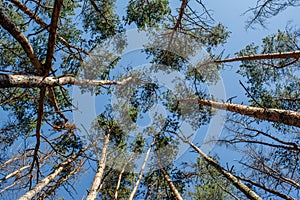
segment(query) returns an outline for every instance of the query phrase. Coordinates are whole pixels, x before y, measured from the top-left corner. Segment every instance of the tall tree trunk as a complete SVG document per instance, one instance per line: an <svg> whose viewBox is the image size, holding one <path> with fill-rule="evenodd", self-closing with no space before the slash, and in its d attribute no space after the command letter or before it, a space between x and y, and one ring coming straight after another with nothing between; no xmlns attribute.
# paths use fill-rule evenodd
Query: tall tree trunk
<svg viewBox="0 0 300 200"><path fill-rule="evenodd" d="M45 199L53 193L54 193L56 189L62 185L64 183L70 179L70 177L71 177L79 172L82 167L84 163L85 159L83 158L78 165L76 165L74 169L66 176L65 177L61 177L56 183L52 185L48 188L47 189L46 191L37 198L37 200L41 200Z"/></svg>
<svg viewBox="0 0 300 200"><path fill-rule="evenodd" d="M273 59L284 59L293 58L296 60L298 60L300 56L300 51L298 50L296 51L288 52L284 52L265 54L260 54L252 55L242 56L231 58L229 58L221 60L216 60L213 62L218 63L222 63L240 61L258 60Z"/></svg>
<svg viewBox="0 0 300 200"><path fill-rule="evenodd" d="M269 108L264 108L248 106L236 104L226 103L222 103L210 100L191 98L192 99L187 99L179 100L179 102L193 102L201 104L205 106L209 106L213 108L230 111L233 112L252 117L256 118L273 122L282 123L293 126L300 127L300 113L295 111L286 110Z"/></svg>
<svg viewBox="0 0 300 200"><path fill-rule="evenodd" d="M41 181L32 189L27 192L21 197L20 196L19 200L30 200L36 195L44 188L62 172L65 167L75 160L86 150L90 147L86 147L82 149L78 152L78 153L74 155L66 161L60 164L60 166L50 174Z"/></svg>
<svg viewBox="0 0 300 200"><path fill-rule="evenodd" d="M176 199L177 200L183 200L183 199L175 186L172 181L169 177L167 173L164 169L160 162L161 161L158 161L158 165L159 165L161 171L163 172L164 178L168 184L170 189L171 190L173 194Z"/></svg>
<svg viewBox="0 0 300 200"><path fill-rule="evenodd" d="M144 170L145 167L151 151L152 147L153 146L155 142L155 138L154 138L150 146L147 151L146 155L141 168L140 171L138 178L134 187L130 195L129 200L133 200L134 197L138 188L140 181L141 181Z"/></svg>
<svg viewBox="0 0 300 200"><path fill-rule="evenodd" d="M118 177L118 180L114 196L114 200L117 200L118 198L118 193L120 186L123 174L127 165L134 159L135 153L133 153L130 157L129 159L124 165Z"/></svg>
<svg viewBox="0 0 300 200"><path fill-rule="evenodd" d="M201 149L187 139L178 135L177 133L173 132L171 132L177 135L182 141L188 144L197 152L203 157L206 162L212 166L228 180L238 189L246 195L249 199L254 200L262 200L262 198L258 195L251 189L240 181L239 179L229 172L223 168L215 161L210 157L200 150Z"/></svg>
<svg viewBox="0 0 300 200"><path fill-rule="evenodd" d="M89 191L86 200L94 200L96 199L100 189L100 185L101 185L104 172L106 165L107 154L107 150L110 138L110 134L105 135L105 139L102 150L101 155L101 157L98 163L97 171L94 177L94 178L91 189Z"/></svg>
<svg viewBox="0 0 300 200"><path fill-rule="evenodd" d="M85 85L93 86L114 85L121 85L125 84L131 80L131 78L128 78L122 81L106 80L95 80L81 79L75 78L70 75L67 75L59 77L52 77L34 76L18 75L0 74L0 88L7 88L16 87L25 88L40 87L44 86L51 87L57 86L68 85L87 86Z"/></svg>

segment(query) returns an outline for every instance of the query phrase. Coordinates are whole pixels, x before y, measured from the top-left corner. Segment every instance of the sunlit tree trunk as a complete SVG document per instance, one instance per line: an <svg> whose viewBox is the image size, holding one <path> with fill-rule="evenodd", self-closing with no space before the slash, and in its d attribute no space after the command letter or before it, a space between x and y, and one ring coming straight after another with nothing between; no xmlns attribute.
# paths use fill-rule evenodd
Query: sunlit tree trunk
<svg viewBox="0 0 300 200"><path fill-rule="evenodd" d="M88 147L84 147L86 148L81 149L78 153L74 155L66 161L60 164L60 166L36 185L35 186L35 187L27 192L21 197L20 196L19 200L30 200L41 191L64 170L64 168L72 162L76 160Z"/></svg>
<svg viewBox="0 0 300 200"><path fill-rule="evenodd" d="M163 173L164 179L165 179L169 186L169 187L173 194L176 199L177 200L183 200L183 199L180 194L176 187L175 186L172 181L169 177L167 173L161 165L159 162L159 164L160 169Z"/></svg>
<svg viewBox="0 0 300 200"><path fill-rule="evenodd" d="M154 138L151 144L146 153L146 155L141 168L140 171L138 178L132 191L130 195L129 200L133 200L134 197L138 188L140 181L141 181L144 170L145 167L151 151L153 144L154 146L155 140Z"/></svg>
<svg viewBox="0 0 300 200"><path fill-rule="evenodd" d="M262 200L262 198L254 192L254 191L244 184L236 177L228 171L223 168L215 161L210 157L204 153L201 149L194 144L192 142L185 138L180 136L176 133L175 133L182 141L188 144L198 153L203 157L206 162L212 166L219 172L229 181L239 190L245 194L249 199L256 200Z"/></svg>
<svg viewBox="0 0 300 200"><path fill-rule="evenodd" d="M131 78L126 79L122 81L106 80L97 80L79 79L68 75L59 77L52 77L34 76L18 75L0 74L0 88L9 88L14 87L25 88L29 88L45 86L54 87L54 86L71 85L83 86L87 85L92 86L113 85L120 85L125 84L131 80Z"/></svg>
<svg viewBox="0 0 300 200"><path fill-rule="evenodd" d="M94 200L96 199L100 189L100 185L101 185L104 172L106 164L107 154L107 150L110 139L110 134L106 134L101 154L101 157L98 163L97 171L94 177L94 178L91 189L89 191L86 200Z"/></svg>
<svg viewBox="0 0 300 200"><path fill-rule="evenodd" d="M82 159L80 163L65 177L60 178L56 183L52 185L43 193L37 198L37 200L41 200L45 199L53 193L54 193L56 189L60 187L63 183L67 182L71 177L79 172L84 162L84 159Z"/></svg>
<svg viewBox="0 0 300 200"><path fill-rule="evenodd" d="M298 60L300 57L300 52L298 49L297 51L287 52L282 52L266 54L260 54L252 55L242 56L231 58L229 58L221 60L216 60L213 62L219 63L223 63L239 61L259 60L272 59L284 59L293 58L296 60Z"/></svg>
<svg viewBox="0 0 300 200"><path fill-rule="evenodd" d="M114 199L117 200L118 198L118 193L120 186L123 174L127 165L134 159L135 154L133 153L130 157L129 159L124 165L118 177L118 180L114 196Z"/></svg>
<svg viewBox="0 0 300 200"><path fill-rule="evenodd" d="M209 106L216 109L226 110L255 118L269 121L273 122L282 123L293 126L300 127L300 113L295 111L285 110L280 109L264 108L248 106L236 104L226 103L222 103L210 100L208 100L192 98L193 99L186 99L180 100L181 103L185 102L192 103L190 102L198 103L205 106Z"/></svg>

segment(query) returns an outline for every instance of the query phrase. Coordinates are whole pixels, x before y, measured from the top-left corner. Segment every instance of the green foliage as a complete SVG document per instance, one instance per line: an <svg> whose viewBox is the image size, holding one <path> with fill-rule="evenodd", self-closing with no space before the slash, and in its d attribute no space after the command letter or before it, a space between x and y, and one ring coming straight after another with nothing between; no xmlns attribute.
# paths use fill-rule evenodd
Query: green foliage
<svg viewBox="0 0 300 200"><path fill-rule="evenodd" d="M299 110L299 90L300 90L298 82L299 78L298 76L299 70L298 66L299 62L293 63L293 57L288 59L281 59L275 60L275 59L263 61L243 61L238 72L239 73L247 78L247 82L250 86L247 88L255 100L264 107L269 108L277 108L295 110ZM237 54L239 56L244 56L262 53L263 54L279 52L293 51L297 49L298 40L297 36L287 32L278 31L278 34L273 34L263 39L261 47L251 44ZM250 99L253 105L257 106L253 99ZM290 66L283 67L281 66L289 65L291 62Z"/></svg>
<svg viewBox="0 0 300 200"><path fill-rule="evenodd" d="M168 0L130 0L128 5L127 8L127 15L125 18L126 23L130 24L134 22L137 26L138 28L143 30L147 28L155 27L159 27L159 23L163 21L166 15L170 13L169 2Z"/></svg>
<svg viewBox="0 0 300 200"><path fill-rule="evenodd" d="M119 31L121 27L119 26L120 22L119 18L117 14L115 14L115 0L96 0L98 1L91 0L90 2L88 1L85 2L83 8L84 24L83 28L84 26L85 31L89 31L91 34L91 36L96 38L96 41L100 42L102 40L114 35L119 32ZM91 45L93 40L90 40L89 44Z"/></svg>
<svg viewBox="0 0 300 200"><path fill-rule="evenodd" d="M216 170L211 166L206 163L202 158L198 158L197 160L197 164L195 164L194 168L197 175L195 176L196 180L195 191L189 193L193 199L206 200L206 199L217 200L226 200L230 199L228 192L232 192L233 188L231 184Z"/></svg>

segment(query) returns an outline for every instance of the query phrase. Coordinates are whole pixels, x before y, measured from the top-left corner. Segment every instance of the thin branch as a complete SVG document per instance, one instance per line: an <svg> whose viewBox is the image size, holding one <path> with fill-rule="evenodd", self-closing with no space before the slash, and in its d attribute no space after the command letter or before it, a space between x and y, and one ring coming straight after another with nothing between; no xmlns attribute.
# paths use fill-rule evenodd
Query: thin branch
<svg viewBox="0 0 300 200"><path fill-rule="evenodd" d="M40 173L39 166L39 157L38 155L40 147L41 137L41 130L42 122L44 111L44 102L46 90L45 86L40 89L39 103L38 106L37 116L36 135L36 144L34 149L33 160L31 165L30 172L29 172L31 175L30 178L30 185L31 187L32 179L32 172L34 168L34 167L36 163L37 169L37 181L38 183L39 175L39 171Z"/></svg>
<svg viewBox="0 0 300 200"><path fill-rule="evenodd" d="M87 150L90 146L89 146L82 148L78 153L72 156L64 162L60 163L59 167L47 176L32 189L26 192L23 196L18 199L21 200L30 200L44 188L59 174L65 169L65 167L78 158L81 154Z"/></svg>
<svg viewBox="0 0 300 200"><path fill-rule="evenodd" d="M33 12L29 9L26 6L26 5L17 0L10 0L10 2L11 2L15 5L26 14L33 20L38 24L44 29L48 30L49 32L50 28L42 19L41 19ZM68 47L69 51L73 53L72 49L76 49L78 51L82 52L87 55L91 55L88 52L83 49L72 45L67 42L63 37L58 34L57 35L57 39L63 44Z"/></svg>
<svg viewBox="0 0 300 200"><path fill-rule="evenodd" d="M264 106L263 106L258 102L257 101L251 94L242 82L239 80L240 85L242 86L247 93L252 99L259 107L264 108Z"/></svg>
<svg viewBox="0 0 300 200"><path fill-rule="evenodd" d="M258 183L246 178L241 177L237 177L240 179L251 184L264 190L270 193L275 194L275 195L280 197L284 199L291 200L297 200L293 198L284 194L283 194L276 190L274 190L263 185Z"/></svg>
<svg viewBox="0 0 300 200"><path fill-rule="evenodd" d="M55 94L53 88L48 87L48 89L50 97L52 104L53 108L54 107L56 114L57 112L60 116L60 117L64 119L65 123L69 121L68 120L67 118L60 110L57 103Z"/></svg>

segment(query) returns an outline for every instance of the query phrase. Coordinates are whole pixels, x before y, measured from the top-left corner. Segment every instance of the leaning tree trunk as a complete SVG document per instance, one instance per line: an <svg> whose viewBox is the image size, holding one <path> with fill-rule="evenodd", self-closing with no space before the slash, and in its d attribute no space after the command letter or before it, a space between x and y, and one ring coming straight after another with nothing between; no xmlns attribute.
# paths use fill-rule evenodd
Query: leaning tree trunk
<svg viewBox="0 0 300 200"><path fill-rule="evenodd" d="M83 165L85 160L84 161L84 157L80 162L67 176L63 177L60 178L56 183L52 185L37 198L36 200L43 200L45 199L55 192L57 188L58 188L64 183L68 181L71 177L79 172Z"/></svg>
<svg viewBox="0 0 300 200"><path fill-rule="evenodd" d="M59 77L54 77L46 76L48 77L38 76L17 75L1 74L0 75L0 88L10 88L14 87L25 88L42 87L40 86L50 87L66 85L70 85L85 86L87 85L92 86L115 85L123 85L132 80L132 78L130 77L121 81L107 80L96 80L82 79L76 78L71 75L67 75Z"/></svg>
<svg viewBox="0 0 300 200"><path fill-rule="evenodd" d="M61 173L67 165L68 165L81 155L88 147L84 147L86 148L81 149L78 153L74 155L66 161L60 164L60 166L54 171L46 177L32 189L27 192L21 197L20 196L19 200L30 200L36 195L44 188Z"/></svg>
<svg viewBox="0 0 300 200"><path fill-rule="evenodd" d="M158 163L160 169L163 173L164 178L168 184L170 189L171 190L173 194L176 199L177 200L183 200L183 199L175 186L172 181L169 177L167 173L164 169L159 160Z"/></svg>
<svg viewBox="0 0 300 200"><path fill-rule="evenodd" d="M105 136L105 139L102 150L101 155L101 157L98 163L97 171L94 177L94 178L91 189L89 191L86 200L94 200L96 199L100 189L100 185L101 185L104 172L106 164L107 153L107 149L110 137L110 133Z"/></svg>
<svg viewBox="0 0 300 200"><path fill-rule="evenodd" d="M145 167L151 151L152 147L153 146L155 142L155 138L154 138L151 144L146 153L146 155L141 168L140 171L138 178L134 187L130 195L129 200L133 200L134 197L138 188L140 181L141 181L144 170Z"/></svg>
<svg viewBox="0 0 300 200"><path fill-rule="evenodd" d="M122 177L125 171L126 166L134 159L135 153L133 153L130 157L129 159L124 165L118 177L118 180L114 196L114 200L117 200L118 198L118 193L121 183Z"/></svg>
<svg viewBox="0 0 300 200"><path fill-rule="evenodd" d="M282 52L266 54L260 54L241 56L233 58L229 58L221 60L216 60L213 62L218 63L223 63L239 61L259 60L272 59L284 59L293 58L296 60L298 60L300 57L300 51L299 50L295 51L287 52Z"/></svg>
<svg viewBox="0 0 300 200"><path fill-rule="evenodd" d="M226 103L222 103L210 100L192 98L190 99L185 99L179 100L179 102L198 103L205 106L209 106L216 109L226 110L255 118L256 118L273 122L282 123L293 126L300 127L300 113L296 111L278 109L268 108L264 108L248 106L236 104Z"/></svg>
<svg viewBox="0 0 300 200"><path fill-rule="evenodd" d="M251 189L240 181L239 179L229 172L223 168L214 160L203 152L202 152L200 148L187 139L180 136L176 133L175 133L182 141L188 144L197 152L203 157L206 162L212 166L228 180L239 190L245 194L249 199L254 200L262 200L262 198L258 195Z"/></svg>

